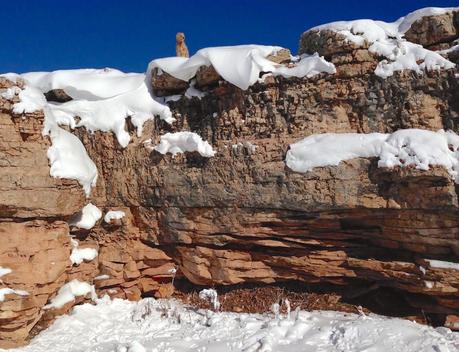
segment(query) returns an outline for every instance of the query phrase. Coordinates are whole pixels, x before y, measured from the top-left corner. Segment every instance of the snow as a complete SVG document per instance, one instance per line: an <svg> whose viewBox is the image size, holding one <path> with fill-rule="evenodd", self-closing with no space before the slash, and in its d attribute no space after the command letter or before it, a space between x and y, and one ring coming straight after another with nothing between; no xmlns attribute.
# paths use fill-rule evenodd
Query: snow
<svg viewBox="0 0 459 352"><path fill-rule="evenodd" d="M442 130L436 132L417 129L406 129L387 134L373 133L369 134L347 133L339 134L331 133L312 135L298 142L291 145L285 160L288 167L297 172L307 172L316 167L331 166L336 166L342 161L360 157L368 158L373 157L379 157L378 166L387 168L412 166L422 170L428 170L430 166L436 165L445 167L458 183L459 181L458 173L459 167L459 136L450 131L446 132Z"/></svg>
<svg viewBox="0 0 459 352"><path fill-rule="evenodd" d="M32 86L26 86L25 88L19 91L18 95L21 101L17 103L13 106L13 112L17 114L28 113L32 113L36 111L42 110L47 104L47 102L44 96L41 91L36 88Z"/></svg>
<svg viewBox="0 0 459 352"><path fill-rule="evenodd" d="M403 41L390 40L384 43L376 42L369 48L369 51L381 55L386 56L389 60L382 60L375 69L375 74L381 77L386 78L392 76L395 71L410 70L414 71L419 74L426 70L450 69L455 67L455 64L446 59L438 53L425 49L421 45Z"/></svg>
<svg viewBox="0 0 459 352"><path fill-rule="evenodd" d="M199 292L199 297L201 300L205 300L210 302L212 305L214 310L218 310L220 307L220 303L218 298L218 294L215 289L204 289Z"/></svg>
<svg viewBox="0 0 459 352"><path fill-rule="evenodd" d="M50 303L43 307L46 309L60 308L67 303L71 302L78 296L86 296L87 294L91 294L91 299L95 300L97 297L95 291L94 286L88 283L84 282L75 279L63 285L59 290L56 296L52 298Z"/></svg>
<svg viewBox="0 0 459 352"><path fill-rule="evenodd" d="M401 352L449 352L458 351L457 342L459 335L445 328L433 328L405 320L372 315L365 316L361 315L320 311L308 312L295 310L289 317L280 314L278 319L271 315L224 313L199 310L184 307L176 301L147 299L135 302L117 299L111 300L106 297L97 301L96 305L86 304L76 306L71 314L59 317L50 327L32 340L30 345L8 351L58 352L95 351L101 352L116 351L180 352L189 351L223 352L228 351L263 351L282 352L301 351L305 352L328 351L353 352L357 351L378 352L396 351Z"/></svg>
<svg viewBox="0 0 459 352"><path fill-rule="evenodd" d="M430 260L426 260L429 262L431 268L449 269L458 270L459 270L459 263L455 263L451 262L436 260L428 259Z"/></svg>
<svg viewBox="0 0 459 352"><path fill-rule="evenodd" d="M341 161L361 157L375 157L379 155L383 144L387 138L387 134L375 133L368 134L346 133L341 134L329 133L313 135L291 145L286 157L286 163L288 167L294 171L301 172L306 172L311 170L316 167L329 166L337 166Z"/></svg>
<svg viewBox="0 0 459 352"><path fill-rule="evenodd" d="M50 127L49 133L52 143L48 150L47 154L50 164L50 174L52 177L61 178L76 179L82 186L86 196L90 196L91 187L96 185L98 174L96 166L87 154L85 147L77 137L71 133L57 126Z"/></svg>
<svg viewBox="0 0 459 352"><path fill-rule="evenodd" d="M82 209L80 218L76 221L72 223L71 224L71 225L88 230L91 229L102 216L102 212L96 206L91 203L89 203Z"/></svg>
<svg viewBox="0 0 459 352"><path fill-rule="evenodd" d="M108 211L104 217L104 221L107 223L110 223L112 219L117 219L117 220L122 218L125 216L125 212L121 211Z"/></svg>
<svg viewBox="0 0 459 352"><path fill-rule="evenodd" d="M12 272L13 271L9 268L5 268L0 266L0 277L1 277L8 274Z"/></svg>
<svg viewBox="0 0 459 352"><path fill-rule="evenodd" d="M406 33L410 28L413 23L422 18L428 16L442 15L451 12L459 10L459 7L448 7L444 8L436 7L425 7L427 8L422 8L414 11L396 21L398 24L398 30L402 33Z"/></svg>
<svg viewBox="0 0 459 352"><path fill-rule="evenodd" d="M154 147L154 151L155 150L162 154L170 153L174 156L179 153L190 152L198 152L201 156L206 157L211 157L215 155L215 152L207 141L203 141L201 137L197 133L185 131L183 132L167 133L161 137L159 146ZM148 144L148 141L145 142Z"/></svg>
<svg viewBox="0 0 459 352"><path fill-rule="evenodd" d="M174 120L170 110L167 106L156 101L149 90L150 82L146 80L146 74L126 73L112 69L83 69L79 70L62 70L51 72L33 72L20 75L10 73L1 75L15 82L22 78L26 85L23 90L16 86L9 88L2 93L2 98L11 99L16 95L21 100L13 105L13 112L18 114L35 112L40 110L44 110L45 120L43 134L50 136L52 143L48 153L48 157L51 165L50 175L54 177L75 179L79 181L88 197L91 189L95 185L97 178L97 169L87 154L86 149L78 138L59 126L68 126L72 129L80 127L84 127L90 132L100 131L105 132L113 132L121 146L125 147L129 144L131 137L125 129L126 118L130 116L132 124L136 127L138 137L142 134L144 123L158 115L164 120L171 124ZM52 89L62 89L74 99L64 103L47 102L44 94Z"/></svg>
<svg viewBox="0 0 459 352"><path fill-rule="evenodd" d="M27 291L19 290L12 289L8 287L3 287L5 288L0 288L0 302L2 302L5 300L5 296L11 294L15 294L21 296L28 296L29 294Z"/></svg>
<svg viewBox="0 0 459 352"><path fill-rule="evenodd" d="M230 46L205 48L200 50L190 58L177 57L163 58L154 60L149 64L148 71L150 76L153 69L159 68L161 72L166 72L176 78L187 81L193 78L200 67L212 65L222 78L240 88L245 90L259 80L260 72L270 72L274 75L280 75L288 77L309 77L322 72L331 73L335 73L336 70L333 64L328 62L317 55L307 56L303 56L297 66L291 68L280 65L265 58L283 48L275 46L251 45L240 45L238 46Z"/></svg>
<svg viewBox="0 0 459 352"><path fill-rule="evenodd" d="M102 280L109 279L110 277L109 275L105 274L101 275L100 275L94 278L94 280Z"/></svg>
<svg viewBox="0 0 459 352"><path fill-rule="evenodd" d="M314 30L330 30L338 33L344 36L349 41L359 46L368 43L370 52L386 58L380 62L375 70L375 74L381 77L386 78L392 76L395 71L408 70L413 70L418 73L422 73L425 70L448 69L455 67L455 64L446 59L437 53L424 48L420 45L409 42L403 39L403 35L411 26L415 21L425 16L438 15L453 11L459 8L435 8L431 7L418 10L407 15L391 23L366 19L350 21L340 21L322 25L312 28Z"/></svg>
<svg viewBox="0 0 459 352"><path fill-rule="evenodd" d="M97 250L93 248L84 248L82 249L78 248L79 244L77 240L71 239L72 251L70 257L70 259L73 265L77 265L77 266L83 262L84 261L90 261L96 258L98 254Z"/></svg>

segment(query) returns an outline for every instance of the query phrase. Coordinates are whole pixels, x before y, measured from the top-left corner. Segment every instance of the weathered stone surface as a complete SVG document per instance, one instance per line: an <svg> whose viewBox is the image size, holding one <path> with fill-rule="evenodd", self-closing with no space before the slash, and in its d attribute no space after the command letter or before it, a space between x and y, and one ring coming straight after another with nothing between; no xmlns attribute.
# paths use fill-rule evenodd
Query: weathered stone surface
<svg viewBox="0 0 459 352"><path fill-rule="evenodd" d="M11 269L11 273L1 276L0 287L9 287L13 289L28 291L28 296L12 295L7 296L6 300L0 303L0 347L8 347L19 344L26 340L30 331L38 321L43 313L43 307L51 296L66 282L67 277L66 272L70 265L69 257L70 253L70 243L68 233L68 225L62 221L50 222L38 220L18 223L12 222L0 222L0 266Z"/></svg>
<svg viewBox="0 0 459 352"><path fill-rule="evenodd" d="M11 110L2 111L2 107L12 109L12 105L5 99L0 99L0 166L1 170L0 177L0 217L26 218L39 217L67 217L77 212L84 204L84 195L78 182L74 180L58 179L49 177L49 167L47 155L47 151L50 144L48 138L42 136L43 124L43 113L29 114L23 117L11 114ZM12 86L12 82L1 84L2 88L8 88Z"/></svg>
<svg viewBox="0 0 459 352"><path fill-rule="evenodd" d="M414 22L405 34L405 38L410 41L426 47L429 47L437 44L451 42L459 37L459 12L454 11L440 15L430 16L426 16Z"/></svg>
<svg viewBox="0 0 459 352"><path fill-rule="evenodd" d="M196 87L200 88L204 88L210 86L218 84L218 82L222 79L221 77L212 66L201 66L196 73Z"/></svg>
<svg viewBox="0 0 459 352"><path fill-rule="evenodd" d="M160 72L159 68L155 68L152 72L152 86L154 94L159 97L172 95L179 94L183 94L187 90L189 86L188 82L178 79L165 72Z"/></svg>
<svg viewBox="0 0 459 352"><path fill-rule="evenodd" d="M44 94L47 101L58 102L62 103L67 102L72 100L73 98L66 93L63 89L53 89Z"/></svg>
<svg viewBox="0 0 459 352"><path fill-rule="evenodd" d="M323 56L327 58L335 54L351 52L355 50L368 48L368 42L360 46L353 42L348 40L344 35L330 30L314 30L308 30L301 35L299 46L299 54L313 54L316 52L321 56Z"/></svg>
<svg viewBox="0 0 459 352"><path fill-rule="evenodd" d="M360 77L326 76L306 80L276 78L254 86L245 92L224 82L200 100L182 99L171 104L172 110L182 116L175 128L195 131L212 143L218 154L209 160L195 155L162 156L133 142L118 157L105 152L116 148L112 139L81 136L93 158L103 154L105 162L97 166L104 171L103 181L111 186L111 193L104 193L104 201L116 206L127 205L136 209L133 213L145 239L164 248L179 266L181 275L198 285L281 282L290 280L347 286L363 281L381 287L397 287L413 305L440 314L456 312L457 294L456 272L430 268L424 259L458 260L457 186L443 168L433 168L428 172L411 169L378 170L375 160L357 159L344 162L336 167L318 168L306 174L294 173L285 166L284 157L289 144L312 133L331 132L390 132L402 128L436 129L449 127L457 131L457 79L453 72L433 72L418 76L405 71L385 81L366 72ZM167 127L159 122L146 128L145 133L156 142ZM430 298L429 305L413 298L409 294L423 295ZM144 273L160 274L161 269L157 267ZM123 167L134 163L135 173Z"/></svg>
<svg viewBox="0 0 459 352"><path fill-rule="evenodd" d="M272 54L266 57L269 60L279 64L287 63L291 61L291 53L289 49L283 48Z"/></svg>

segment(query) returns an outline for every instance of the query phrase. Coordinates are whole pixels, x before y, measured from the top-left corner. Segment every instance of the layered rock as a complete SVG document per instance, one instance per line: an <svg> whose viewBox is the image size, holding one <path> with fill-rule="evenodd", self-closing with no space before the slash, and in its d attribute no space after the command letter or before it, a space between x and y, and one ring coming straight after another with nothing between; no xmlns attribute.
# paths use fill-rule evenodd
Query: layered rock
<svg viewBox="0 0 459 352"><path fill-rule="evenodd" d="M81 128L74 130L98 168L99 178L89 200L104 211L123 210L126 216L108 223L100 221L90 231L68 226L88 201L77 181L50 178L46 153L50 142L41 133L44 115L40 112L18 116L11 111L16 99L0 98L0 150L2 157L0 231L0 266L12 269L11 273L2 276L2 286L27 291L29 296L9 295L0 304L0 347L24 343L33 327L51 321L56 314L68 311L72 305L90 297L81 297L56 310L43 309L64 283L74 279L94 284L99 295L136 299L145 296L167 297L172 293L174 278L205 286L296 281L353 288L389 287L405 297L411 306L422 308L425 313L459 315L459 270L431 265L428 259L459 263L459 231L457 187L449 173L439 166L424 172L410 168L380 169L374 159L353 159L332 167L317 168L305 174L290 171L284 161L289 145L310 134L329 132L391 132L401 128L448 129L458 132L459 96L457 70L427 72L421 75L406 70L384 80L373 73L378 61L365 45L356 47L329 30L303 34L300 52L318 52L337 65L337 75L320 75L303 79L266 76L264 81L244 91L224 81L210 68L202 68L195 78L208 93L200 99L183 97L169 104L177 120L172 127L159 120L146 123L142 137L136 135L132 124L126 123L133 142L122 150L113 134L98 132L91 134ZM160 154L143 143L149 138L155 145L164 132L190 130L200 134L218 152L213 158L205 158L196 153L179 154L175 157ZM78 241L79 248L96 248L99 255L93 260L72 266L70 234ZM154 75L157 90L180 93L188 88L188 82L172 82ZM453 36L436 34L424 43L422 28L433 26L421 24L413 30L425 46ZM9 88L13 83L0 79L0 88ZM451 33L445 24L439 33Z"/></svg>

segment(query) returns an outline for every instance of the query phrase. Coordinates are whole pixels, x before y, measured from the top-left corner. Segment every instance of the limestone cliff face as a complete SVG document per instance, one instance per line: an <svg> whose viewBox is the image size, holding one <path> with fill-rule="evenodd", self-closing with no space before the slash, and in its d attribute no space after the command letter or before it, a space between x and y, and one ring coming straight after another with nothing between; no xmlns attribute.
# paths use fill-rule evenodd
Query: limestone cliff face
<svg viewBox="0 0 459 352"><path fill-rule="evenodd" d="M176 277L201 286L296 281L354 288L369 287L390 287L405 296L410 305L437 314L459 314L459 270L431 267L426 258L459 263L459 216L457 187L447 170L437 167L429 170L377 168L376 160L359 158L300 174L289 170L284 161L289 144L314 133L335 132L391 132L401 128L450 129L459 132L459 81L456 70L426 72L421 75L406 70L384 80L373 74L378 59L365 48L346 43L334 33L310 31L302 35L299 52L318 52L336 65L338 74L317 76L307 79L269 77L245 91L221 80L211 68L201 69L198 84L207 94L202 98L183 98L169 104L177 120L172 127L159 120L148 123L141 138L135 136L133 126L127 124L133 141L123 150L112 134L98 132L89 135L83 128L76 131L99 171L98 182L91 195L91 202L103 210L124 210L126 217L108 223L101 221L92 230L82 230L68 225L88 201L76 181L51 178L46 153L50 142L42 135L43 113L19 116L12 113L13 101L0 98L0 149L2 166L0 177L0 266L11 268L12 273L2 276L3 286L28 291L28 296L8 295L0 305L0 348L24 343L35 325L43 325L81 301L82 297L58 310L43 309L63 284L73 279L94 283L98 293L131 299L147 296L165 297L173 294L172 279L177 268ZM217 153L213 158L204 158L196 153L163 156L144 143L149 137L155 145L166 131L193 130L212 144ZM458 36L457 13L448 18L426 17L406 36L428 47L450 45ZM94 260L73 266L69 259L71 246L69 233L77 238L80 248L97 248L99 254ZM153 86L166 95L184 91L188 84L154 78ZM0 88L8 88L12 83L3 78Z"/></svg>

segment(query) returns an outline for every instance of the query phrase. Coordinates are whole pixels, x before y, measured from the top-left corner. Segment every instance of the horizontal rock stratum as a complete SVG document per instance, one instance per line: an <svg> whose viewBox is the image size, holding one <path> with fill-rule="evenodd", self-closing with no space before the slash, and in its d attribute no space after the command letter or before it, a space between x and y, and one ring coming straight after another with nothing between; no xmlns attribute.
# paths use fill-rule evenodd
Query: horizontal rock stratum
<svg viewBox="0 0 459 352"><path fill-rule="evenodd" d="M330 132L385 133L412 128L435 131L443 129L459 133L459 85L456 42L459 37L458 11L452 10L417 17L404 32L409 45L401 37L394 45L426 55L425 60L435 57L442 66L432 68L419 59L415 69L398 69L394 62L370 48L375 43L349 41L344 34L333 29L312 29L301 36L300 53L323 55L295 60L285 50L250 48L251 56L266 51L264 67L273 68L272 74L260 70L246 91L225 80L227 73L207 64L195 70L187 82L157 66L149 75L128 77L134 87L145 81L148 87L119 92L119 99L62 87L66 82L40 86L47 97L35 111L18 109L29 81L38 77L0 77L0 142L1 164L0 185L0 289L9 288L23 294L7 293L0 303L0 347L11 347L26 343L31 333L50 323L56 315L69 311L73 305L92 297L71 290L71 299L57 308L55 298L66 283L77 282L93 284L97 294L136 300L143 296L167 297L173 293L173 280L183 280L202 286L296 282L344 288L353 291L388 288L398 293L411 306L436 315L459 315L459 253L459 228L458 187L448 170L438 165L422 171L413 167L378 168L376 158L356 158L331 166L319 167L302 174L287 168L285 160L289 145L311 135ZM74 135L96 167L98 175L86 179L87 198L80 178L56 172L67 154L77 153L77 149L58 149L57 133ZM113 125L97 128L97 117L76 110L85 98L98 105L95 110L126 102L126 110ZM177 155L161 154L156 147L167 132L190 131L198 134L165 149ZM151 91L167 97L168 108L154 101L140 107L137 100ZM42 133L52 116L57 119L48 137ZM84 248L96 249L97 256L88 257ZM61 154L50 158L50 144ZM177 152L190 147L195 142L197 151ZM119 109L103 116L107 119L119 113ZM149 118L149 113L161 115L162 119ZM107 71L112 80L119 74ZM56 177L50 177L50 162ZM205 144L207 154L198 150ZM87 173L94 171L89 161ZM107 211L118 211L105 218ZM90 202L102 211L87 206Z"/></svg>

